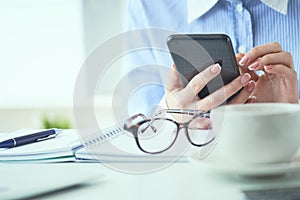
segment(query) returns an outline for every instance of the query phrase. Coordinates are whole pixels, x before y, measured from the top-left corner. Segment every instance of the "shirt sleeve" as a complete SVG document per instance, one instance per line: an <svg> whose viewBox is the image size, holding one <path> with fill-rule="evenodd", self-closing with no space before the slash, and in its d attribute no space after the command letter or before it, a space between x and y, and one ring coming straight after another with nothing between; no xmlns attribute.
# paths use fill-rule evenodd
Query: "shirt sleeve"
<svg viewBox="0 0 300 200"><path fill-rule="evenodd" d="M135 39L126 40L125 43L127 54L122 67L122 75L127 79L128 85L127 89L131 94L127 95L131 98L128 101L128 112L130 116L137 113L142 113L148 116L152 114L158 104L164 93L164 88L160 74L158 62L152 47L155 39L150 31L147 30L148 26L148 17L146 17L147 9L147 1L137 0L129 0L125 20L125 31L131 32Z"/></svg>

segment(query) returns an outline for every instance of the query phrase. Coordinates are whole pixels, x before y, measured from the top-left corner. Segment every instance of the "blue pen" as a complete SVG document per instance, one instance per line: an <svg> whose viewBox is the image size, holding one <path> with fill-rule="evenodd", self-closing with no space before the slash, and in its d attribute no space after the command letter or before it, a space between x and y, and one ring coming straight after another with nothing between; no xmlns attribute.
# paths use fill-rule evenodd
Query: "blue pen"
<svg viewBox="0 0 300 200"><path fill-rule="evenodd" d="M47 130L31 134L13 138L0 142L0 148L10 148L19 146L32 143L37 142L55 137L63 131L60 129L50 129L48 130Z"/></svg>

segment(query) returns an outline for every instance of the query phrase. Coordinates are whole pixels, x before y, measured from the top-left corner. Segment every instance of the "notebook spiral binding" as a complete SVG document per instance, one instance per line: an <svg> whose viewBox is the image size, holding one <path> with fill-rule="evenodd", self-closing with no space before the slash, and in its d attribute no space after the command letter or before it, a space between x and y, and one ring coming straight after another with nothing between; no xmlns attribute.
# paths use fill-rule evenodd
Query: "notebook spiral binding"
<svg viewBox="0 0 300 200"><path fill-rule="evenodd" d="M84 142L83 144L85 147L86 148L91 148L98 145L103 143L106 142L110 141L119 136L123 134L124 132L122 128L116 126L112 126L108 128L107 128L100 132L102 133L93 137L91 137ZM99 132L97 133L99 134Z"/></svg>

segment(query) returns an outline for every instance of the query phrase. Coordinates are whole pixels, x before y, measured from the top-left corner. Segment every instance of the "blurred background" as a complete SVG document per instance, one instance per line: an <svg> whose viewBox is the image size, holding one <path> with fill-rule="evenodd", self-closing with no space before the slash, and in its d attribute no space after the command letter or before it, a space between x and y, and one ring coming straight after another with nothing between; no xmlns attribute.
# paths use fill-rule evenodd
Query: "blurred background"
<svg viewBox="0 0 300 200"><path fill-rule="evenodd" d="M72 107L74 86L77 75L81 66L91 51L103 42L122 32L127 0L12 0L0 0L0 92L0 132L8 132L23 128L47 128L53 126L60 126L64 128L74 128ZM110 107L110 93L113 87L108 76L103 82L104 86L97 94L99 114ZM120 73L119 66L114 66L112 74L117 77Z"/></svg>

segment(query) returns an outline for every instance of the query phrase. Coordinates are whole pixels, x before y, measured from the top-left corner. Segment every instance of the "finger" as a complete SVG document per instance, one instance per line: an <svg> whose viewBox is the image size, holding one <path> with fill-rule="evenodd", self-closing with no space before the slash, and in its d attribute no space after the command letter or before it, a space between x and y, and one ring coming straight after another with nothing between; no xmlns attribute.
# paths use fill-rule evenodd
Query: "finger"
<svg viewBox="0 0 300 200"><path fill-rule="evenodd" d="M169 70L168 74L168 78L166 84L166 91L168 91L179 90L183 88L181 80L180 80L178 72L175 65L173 64L172 68Z"/></svg>
<svg viewBox="0 0 300 200"><path fill-rule="evenodd" d="M239 65L243 66L247 66L250 62L251 63L256 60L260 57L261 57L267 54L273 53L277 53L282 51L282 49L279 43L275 42L273 43L271 43L259 46L253 48L245 55L243 57L239 62Z"/></svg>
<svg viewBox="0 0 300 200"><path fill-rule="evenodd" d="M257 97L255 96L250 96L247 101L246 103L248 104L249 103L256 103L257 101Z"/></svg>
<svg viewBox="0 0 300 200"><path fill-rule="evenodd" d="M203 71L192 78L184 89L185 96L186 95L194 95L194 96L200 92L207 84L210 81L214 78L221 72L221 68L219 64L215 64L210 66Z"/></svg>
<svg viewBox="0 0 300 200"><path fill-rule="evenodd" d="M293 69L291 69L283 65L267 65L263 67L265 68L264 69L267 73L272 74L274 74L291 81L297 79L297 72Z"/></svg>
<svg viewBox="0 0 300 200"><path fill-rule="evenodd" d="M248 83L236 97L231 100L229 104L235 104L246 103L248 101L251 94L254 90L255 86L255 82L252 80L248 82Z"/></svg>
<svg viewBox="0 0 300 200"><path fill-rule="evenodd" d="M239 65L239 70L241 74L248 73L251 75L252 79L252 80L257 81L259 77L254 71L250 70L246 67L240 67ZM238 64L241 59L245 54L240 53L236 55L236 58Z"/></svg>
<svg viewBox="0 0 300 200"><path fill-rule="evenodd" d="M239 70L241 74L246 73L248 73L250 71L246 68L244 68L239 66ZM242 58L245 54L240 53L236 55L236 58L238 64Z"/></svg>
<svg viewBox="0 0 300 200"><path fill-rule="evenodd" d="M245 85L249 82L251 78L250 74L246 73L246 74L241 75L237 78L230 82L230 83L219 89L210 95L201 100L200 99L202 107L205 108L205 111L210 110L215 107L221 104L238 91Z"/></svg>
<svg viewBox="0 0 300 200"><path fill-rule="evenodd" d="M298 80L296 71L285 66L281 65L269 65L264 67L267 74L275 74L278 78L278 79L280 86L281 95L280 102L293 103L297 103L299 102L298 97L299 99L298 86Z"/></svg>
<svg viewBox="0 0 300 200"><path fill-rule="evenodd" d="M241 53L238 53L236 56L237 63L239 63L239 62L245 54Z"/></svg>
<svg viewBox="0 0 300 200"><path fill-rule="evenodd" d="M239 67L240 73L243 74L247 73L251 75L252 80L257 81L259 77L259 75L255 73L255 71L254 70L250 70L247 68L243 67Z"/></svg>
<svg viewBox="0 0 300 200"><path fill-rule="evenodd" d="M280 52L278 53L268 54L262 57L250 65L248 67L249 70L261 70L267 65L277 64L281 64L286 66L290 68L294 68L292 56L289 52Z"/></svg>

